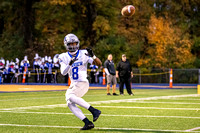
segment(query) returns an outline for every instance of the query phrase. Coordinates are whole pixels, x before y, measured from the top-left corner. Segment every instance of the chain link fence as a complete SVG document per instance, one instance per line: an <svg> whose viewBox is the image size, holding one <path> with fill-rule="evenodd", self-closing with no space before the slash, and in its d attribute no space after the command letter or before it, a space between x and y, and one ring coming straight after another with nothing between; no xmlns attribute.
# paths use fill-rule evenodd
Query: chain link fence
<svg viewBox="0 0 200 133"><path fill-rule="evenodd" d="M132 83L169 83L169 79L170 73L169 74L170 69L156 69L148 70L148 72L144 72L143 70L137 69L133 69L134 76L132 80ZM173 69L173 83L182 83L195 84L199 83L199 69Z"/></svg>

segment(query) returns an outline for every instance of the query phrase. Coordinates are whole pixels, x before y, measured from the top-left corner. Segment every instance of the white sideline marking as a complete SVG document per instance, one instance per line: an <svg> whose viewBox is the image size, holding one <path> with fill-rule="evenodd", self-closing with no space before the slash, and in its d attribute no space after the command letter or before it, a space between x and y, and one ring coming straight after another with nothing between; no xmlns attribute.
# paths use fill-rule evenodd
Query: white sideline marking
<svg viewBox="0 0 200 133"><path fill-rule="evenodd" d="M147 100L151 100L166 99L181 97L195 97L200 95L197 94L190 94L186 95L182 95L166 96L151 97L143 98L138 98L128 99L114 100L100 101L90 102L87 103L91 104L96 104L109 103L113 103L128 102L132 102L140 100L140 101ZM53 105L46 105L36 106L22 107L8 108L0 109L1 110L18 110L33 109L48 108L64 107L68 107L67 106L66 104L57 104ZM136 107L139 108L143 108L141 107ZM170 107L169 109L171 109Z"/></svg>
<svg viewBox="0 0 200 133"><path fill-rule="evenodd" d="M106 130L119 130L132 131L130 130L134 131L138 131L136 130L141 131L152 131L157 132L155 131L160 132L188 132L188 131L182 130L169 130L153 129L145 129L129 128L115 128L99 127L95 127L95 129ZM74 129L78 128L82 128L81 127L73 126L61 126L45 125L29 125L13 124L0 124L0 126L7 126L22 127L36 127L51 128L76 128ZM190 131L191 132L198 132L196 131Z"/></svg>
<svg viewBox="0 0 200 133"><path fill-rule="evenodd" d="M184 131L189 132L200 129L200 127L196 127L196 128L186 130Z"/></svg>
<svg viewBox="0 0 200 133"><path fill-rule="evenodd" d="M101 114L101 116L114 117L146 117L150 118L148 117L155 118L176 118L191 119L200 119L200 117L195 117L179 116L160 116L144 115L117 115L105 114ZM47 112L23 112L7 111L0 111L1 112L11 113L15 113L30 114L48 114L53 115L51 114L56 115L75 115L72 113L63 113ZM92 115L90 114L84 114L87 115Z"/></svg>

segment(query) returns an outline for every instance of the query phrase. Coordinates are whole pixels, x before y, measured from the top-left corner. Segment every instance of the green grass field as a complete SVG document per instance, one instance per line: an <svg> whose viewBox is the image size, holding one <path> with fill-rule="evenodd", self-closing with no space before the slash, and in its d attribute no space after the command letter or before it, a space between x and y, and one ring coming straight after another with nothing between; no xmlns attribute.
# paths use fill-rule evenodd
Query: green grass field
<svg viewBox="0 0 200 133"><path fill-rule="evenodd" d="M95 128L88 131L80 131L83 132L100 132L98 133L107 132L111 133L122 132L193 132L200 132L200 95L197 95L197 89L137 89L134 90L135 96L130 96L125 93L125 96L107 96L105 90L89 90L87 94L83 98L95 107L101 110L102 114L99 119L95 123ZM48 91L48 92L0 93L0 133L12 133L26 132L35 133L40 132L49 133L80 132L79 128L80 128L85 124L72 114L65 104L65 91ZM92 121L92 116L88 110L81 108L84 113Z"/></svg>

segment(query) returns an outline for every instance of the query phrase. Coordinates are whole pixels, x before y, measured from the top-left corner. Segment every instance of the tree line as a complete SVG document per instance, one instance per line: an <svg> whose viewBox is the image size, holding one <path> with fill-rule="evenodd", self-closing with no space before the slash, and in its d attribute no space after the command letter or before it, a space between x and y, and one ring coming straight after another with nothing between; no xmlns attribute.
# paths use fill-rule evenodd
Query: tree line
<svg viewBox="0 0 200 133"><path fill-rule="evenodd" d="M96 55L104 61L109 53L113 54L114 60L116 63L121 59L121 55L125 53L133 66L137 68L196 68L200 67L200 27L199 23L200 19L200 0L103 0L45 0L2 0L0 4L0 55L6 59L14 59L17 57L21 59L26 55L32 60L36 52L37 53L42 56L48 55L52 56L66 51L63 42L64 36L69 33L73 33L79 36L81 48L90 47L94 49ZM128 4L135 5L136 11L134 15L130 17L123 17L121 14L121 8Z"/></svg>

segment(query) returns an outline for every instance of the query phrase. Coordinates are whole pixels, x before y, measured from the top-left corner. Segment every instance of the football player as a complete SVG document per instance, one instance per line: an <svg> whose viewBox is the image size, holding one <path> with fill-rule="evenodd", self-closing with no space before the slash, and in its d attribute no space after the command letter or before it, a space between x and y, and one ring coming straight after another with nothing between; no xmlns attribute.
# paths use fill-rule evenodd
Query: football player
<svg viewBox="0 0 200 133"><path fill-rule="evenodd" d="M69 34L65 36L64 40L64 44L68 52L63 53L59 55L60 69L62 75L66 75L68 72L71 82L71 84L68 89L66 93L66 98L67 104L72 113L84 122L85 124L81 130L86 130L94 128L94 124L88 119L76 105L76 104L87 109L92 113L93 117L93 122L95 122L99 117L101 113L101 111L93 107L83 99L81 97L85 95L87 92L89 88L89 83L87 77L87 65L88 63L98 65L98 66L102 64L99 58L96 57L93 52L91 48L86 48L86 50L79 50L79 44L80 42L77 36L73 34Z"/></svg>

